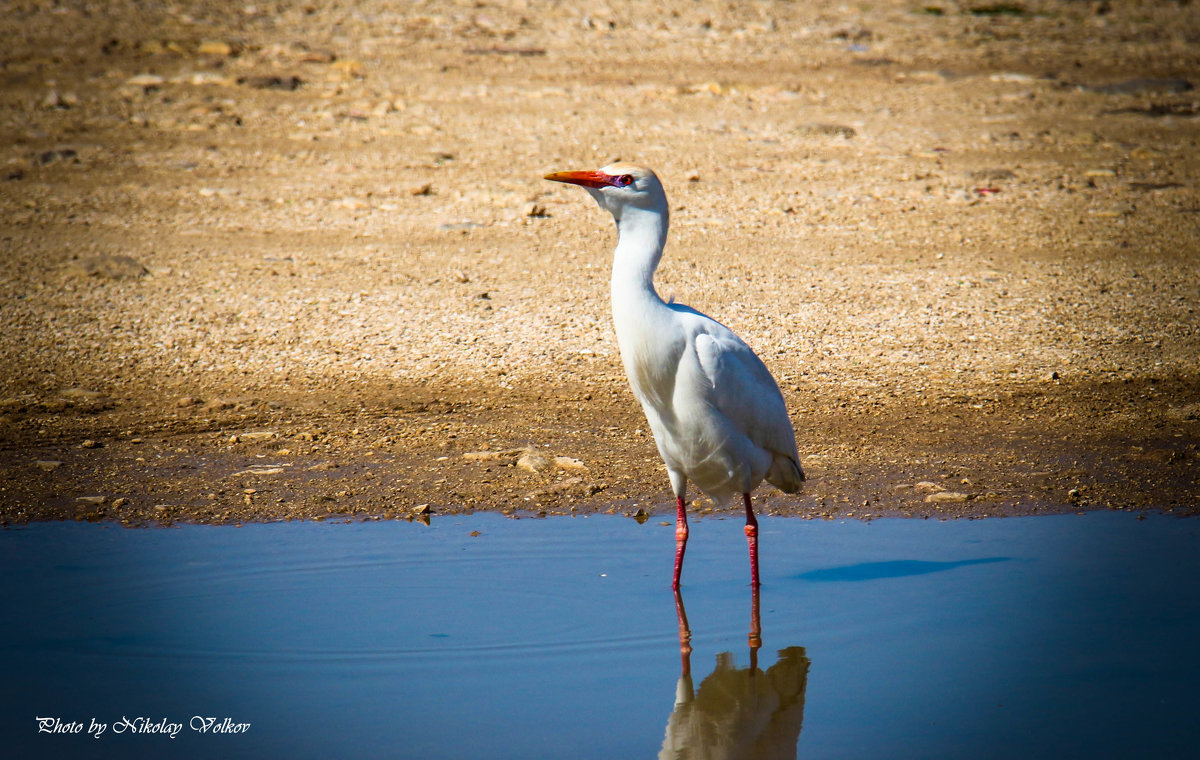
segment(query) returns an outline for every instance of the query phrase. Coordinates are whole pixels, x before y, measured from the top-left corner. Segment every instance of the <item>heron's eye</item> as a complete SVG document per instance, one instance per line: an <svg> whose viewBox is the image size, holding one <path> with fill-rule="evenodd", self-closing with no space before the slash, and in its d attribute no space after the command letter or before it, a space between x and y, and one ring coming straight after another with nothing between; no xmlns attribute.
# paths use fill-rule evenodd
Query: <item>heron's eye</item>
<svg viewBox="0 0 1200 760"><path fill-rule="evenodd" d="M615 184L619 187L626 187L630 185L634 182L634 178L630 174L625 174L620 176L615 179Z"/></svg>

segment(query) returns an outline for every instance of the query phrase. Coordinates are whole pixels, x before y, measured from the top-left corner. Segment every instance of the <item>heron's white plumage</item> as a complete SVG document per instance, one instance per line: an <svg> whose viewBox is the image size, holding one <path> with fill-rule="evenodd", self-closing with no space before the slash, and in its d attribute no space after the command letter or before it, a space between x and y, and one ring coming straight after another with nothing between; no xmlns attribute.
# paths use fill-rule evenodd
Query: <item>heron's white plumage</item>
<svg viewBox="0 0 1200 760"><path fill-rule="evenodd" d="M677 497L683 500L688 480L719 503L737 494L747 494L765 479L788 494L797 491L803 478L793 429L780 390L764 364L738 336L722 324L690 307L664 301L654 288L653 277L666 242L670 212L662 185L651 170L619 162L594 172L562 172L546 178L582 185L616 220L619 236L612 269L612 309L620 352L632 390L642 405Z"/></svg>

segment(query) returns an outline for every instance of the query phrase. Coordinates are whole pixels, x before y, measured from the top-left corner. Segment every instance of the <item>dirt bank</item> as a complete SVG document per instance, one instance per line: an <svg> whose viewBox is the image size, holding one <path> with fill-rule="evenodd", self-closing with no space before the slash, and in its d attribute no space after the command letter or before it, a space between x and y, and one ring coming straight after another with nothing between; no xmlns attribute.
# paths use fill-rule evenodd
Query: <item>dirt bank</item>
<svg viewBox="0 0 1200 760"><path fill-rule="evenodd" d="M458 510L658 512L670 507L666 477L620 368L606 303L612 223L579 191L540 180L548 170L596 167L618 156L656 168L673 202L672 232L659 289L730 324L761 354L784 388L810 481L799 497L761 492L767 514L974 516L1101 508L1196 510L1200 416L1200 193L1200 94L1200 5L1183 3L791 3L541 4L517 2L256 4L16 3L1 17L0 106L0 520L232 521L316 517L419 517Z"/></svg>

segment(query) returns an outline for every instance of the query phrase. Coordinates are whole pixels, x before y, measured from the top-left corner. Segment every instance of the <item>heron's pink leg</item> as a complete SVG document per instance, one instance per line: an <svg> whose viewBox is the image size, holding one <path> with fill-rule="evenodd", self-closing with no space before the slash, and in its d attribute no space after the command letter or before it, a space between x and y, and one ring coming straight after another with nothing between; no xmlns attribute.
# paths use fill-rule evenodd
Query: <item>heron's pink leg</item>
<svg viewBox="0 0 1200 760"><path fill-rule="evenodd" d="M690 630L680 591L676 588L674 592L679 629L679 635L681 658L681 672L684 677L690 676L690 656L692 649L690 642L691 636Z"/></svg>
<svg viewBox="0 0 1200 760"><path fill-rule="evenodd" d="M688 535L688 529L685 503L683 497L677 497L677 513L676 536L677 547L675 559L673 582L673 589L678 590L680 586L680 578Z"/></svg>
<svg viewBox="0 0 1200 760"><path fill-rule="evenodd" d="M746 525L744 529L748 542L751 567L751 581L753 589L758 589L760 585L759 577L758 556L758 524L752 508L750 493L743 493L746 515Z"/></svg>
<svg viewBox="0 0 1200 760"><path fill-rule="evenodd" d="M755 585L752 589L752 612L750 629L748 637L748 643L750 654L750 661L751 673L757 672L757 654L762 645L762 638L760 608L760 595L759 586Z"/></svg>

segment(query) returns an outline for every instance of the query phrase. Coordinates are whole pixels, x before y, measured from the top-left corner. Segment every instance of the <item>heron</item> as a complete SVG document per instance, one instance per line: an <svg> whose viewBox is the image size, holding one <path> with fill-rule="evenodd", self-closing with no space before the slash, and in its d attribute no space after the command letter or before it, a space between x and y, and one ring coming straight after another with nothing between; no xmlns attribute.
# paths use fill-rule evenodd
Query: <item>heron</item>
<svg viewBox="0 0 1200 760"><path fill-rule="evenodd" d="M555 172L545 176L548 180L581 186L615 219L618 235L611 275L611 305L620 354L631 389L640 402L665 465L676 501L676 553L672 587L678 590L688 536L686 493L689 481L719 505L741 494L745 512L752 587L759 588L758 528L750 493L764 480L786 493L797 493L804 478L792 424L781 391L765 364L742 339L727 327L695 309L660 297L654 285L654 275L662 257L669 228L669 207L664 187L653 170L619 161L597 170Z"/></svg>

